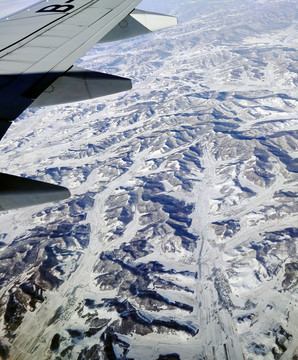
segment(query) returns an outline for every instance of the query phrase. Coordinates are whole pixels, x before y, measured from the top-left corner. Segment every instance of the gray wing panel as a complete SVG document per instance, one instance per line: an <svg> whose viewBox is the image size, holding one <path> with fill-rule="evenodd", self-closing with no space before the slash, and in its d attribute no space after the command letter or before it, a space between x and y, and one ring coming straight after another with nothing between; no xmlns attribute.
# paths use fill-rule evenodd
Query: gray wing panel
<svg viewBox="0 0 298 360"><path fill-rule="evenodd" d="M25 109L54 81L67 70L83 55L115 26L133 10L140 0L93 0L89 1L79 0L69 0L60 2L52 1L38 3L29 10L14 15L11 19L0 21L0 46L2 50L0 54L0 105L1 111L0 120L5 121L13 120ZM4 40L6 34L11 34L8 41Z"/></svg>
<svg viewBox="0 0 298 360"><path fill-rule="evenodd" d="M74 66L50 85L30 106L34 107L37 106L44 106L60 104L71 102L75 102L95 98L112 94L119 92L130 90L132 86L130 79L120 77L84 69Z"/></svg>
<svg viewBox="0 0 298 360"><path fill-rule="evenodd" d="M23 178L7 174L0 173L0 211L14 209L22 207L46 203L47 202L57 201L65 199L69 197L70 193L68 189L64 187L52 184L30 179Z"/></svg>

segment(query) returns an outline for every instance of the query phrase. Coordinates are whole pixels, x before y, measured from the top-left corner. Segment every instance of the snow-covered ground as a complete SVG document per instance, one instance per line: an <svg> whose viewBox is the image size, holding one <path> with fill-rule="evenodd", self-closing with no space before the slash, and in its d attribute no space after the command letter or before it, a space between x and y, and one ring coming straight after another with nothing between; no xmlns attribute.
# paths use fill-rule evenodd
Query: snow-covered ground
<svg viewBox="0 0 298 360"><path fill-rule="evenodd" d="M70 188L73 197L63 202L7 212L0 215L1 276L0 303L1 326L0 356L12 359L234 359L294 359L297 355L297 270L298 207L297 200L298 165L297 120L297 18L294 1L194 2L172 1L171 12L183 19L177 28L115 44L98 45L78 62L79 66L132 78L134 85L131 91L97 100L56 107L26 110L12 126L1 143L2 171L60 184Z"/></svg>

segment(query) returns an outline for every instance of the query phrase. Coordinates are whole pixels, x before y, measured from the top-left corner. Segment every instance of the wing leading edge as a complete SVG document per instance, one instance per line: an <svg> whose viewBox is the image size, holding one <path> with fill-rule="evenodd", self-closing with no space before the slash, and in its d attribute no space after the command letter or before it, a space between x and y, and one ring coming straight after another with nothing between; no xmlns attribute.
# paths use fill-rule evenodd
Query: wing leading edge
<svg viewBox="0 0 298 360"><path fill-rule="evenodd" d="M72 65L97 43L120 40L176 25L177 21L174 17L134 9L142 0L46 0L38 3L30 8L0 20L0 139L4 135L12 121L20 115L27 107L52 105L89 99L131 89L131 80L120 77L87 70ZM3 177L0 183L0 207L3 184L7 178ZM22 189L24 184L21 180L17 185ZM22 201L19 206L26 206L26 201ZM9 202L6 201L5 209L9 209ZM15 203L13 208L18 207Z"/></svg>

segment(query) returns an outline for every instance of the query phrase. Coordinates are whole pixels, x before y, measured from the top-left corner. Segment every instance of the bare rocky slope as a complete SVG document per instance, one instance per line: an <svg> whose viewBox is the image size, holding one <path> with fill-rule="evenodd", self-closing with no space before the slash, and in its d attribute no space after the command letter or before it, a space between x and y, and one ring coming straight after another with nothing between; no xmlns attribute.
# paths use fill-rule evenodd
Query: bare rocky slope
<svg viewBox="0 0 298 360"><path fill-rule="evenodd" d="M80 61L78 65L133 78L134 86L130 92L88 102L26 111L11 128L1 143L2 171L62 184L70 188L73 196L64 202L8 212L0 214L0 299L1 333L0 356L4 359L155 359L298 359L297 300L298 177L297 64L297 14L295 1L213 1L205 5L190 1L183 4L173 2L172 12L182 19L178 27L160 33L118 43L96 46Z"/></svg>

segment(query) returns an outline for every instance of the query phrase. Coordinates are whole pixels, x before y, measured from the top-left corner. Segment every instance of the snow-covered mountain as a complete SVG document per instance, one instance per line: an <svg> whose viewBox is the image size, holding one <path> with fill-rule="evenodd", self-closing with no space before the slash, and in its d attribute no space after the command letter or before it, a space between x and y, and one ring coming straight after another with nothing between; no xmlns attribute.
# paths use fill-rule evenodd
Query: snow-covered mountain
<svg viewBox="0 0 298 360"><path fill-rule="evenodd" d="M2 171L68 186L74 196L66 201L7 212L0 215L0 254L1 282L0 297L1 331L0 356L4 359L184 359L298 359L297 270L298 207L297 198L298 169L297 72L297 6L295 1L242 1L170 1L171 12L180 18L180 26L162 32L117 43L96 46L78 62L80 66L132 78L134 85L132 91L92 101L53 107L28 110L13 124L1 143ZM164 2L157 11L169 12Z"/></svg>

